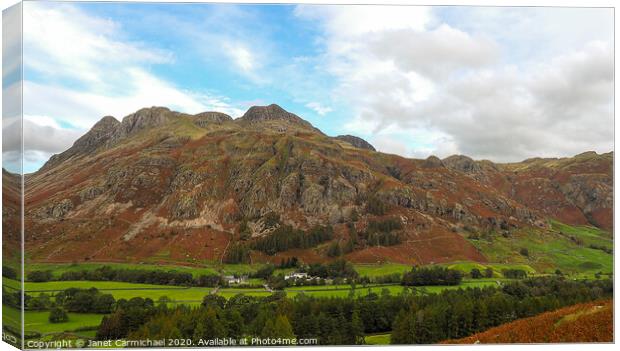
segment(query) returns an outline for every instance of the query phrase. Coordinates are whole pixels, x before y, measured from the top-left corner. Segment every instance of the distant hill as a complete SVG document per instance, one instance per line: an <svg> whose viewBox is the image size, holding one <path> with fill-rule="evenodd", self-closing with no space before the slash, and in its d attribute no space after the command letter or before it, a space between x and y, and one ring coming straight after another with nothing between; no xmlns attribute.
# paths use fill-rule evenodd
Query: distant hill
<svg viewBox="0 0 620 351"><path fill-rule="evenodd" d="M541 314L537 316L514 321L462 339L445 341L444 344L502 343L564 343L587 342L613 342L613 300L608 300L580 304Z"/></svg>

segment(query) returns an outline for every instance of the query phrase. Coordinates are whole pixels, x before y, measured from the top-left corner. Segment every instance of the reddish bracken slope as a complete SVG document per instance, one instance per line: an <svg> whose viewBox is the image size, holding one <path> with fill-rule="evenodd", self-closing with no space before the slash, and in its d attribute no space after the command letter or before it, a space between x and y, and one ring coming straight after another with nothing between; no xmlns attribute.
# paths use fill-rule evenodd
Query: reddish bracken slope
<svg viewBox="0 0 620 351"><path fill-rule="evenodd" d="M449 344L498 343L564 343L587 342L613 342L613 300L607 300L575 305L529 318L522 319L496 327L484 332L476 334L466 338L443 342Z"/></svg>

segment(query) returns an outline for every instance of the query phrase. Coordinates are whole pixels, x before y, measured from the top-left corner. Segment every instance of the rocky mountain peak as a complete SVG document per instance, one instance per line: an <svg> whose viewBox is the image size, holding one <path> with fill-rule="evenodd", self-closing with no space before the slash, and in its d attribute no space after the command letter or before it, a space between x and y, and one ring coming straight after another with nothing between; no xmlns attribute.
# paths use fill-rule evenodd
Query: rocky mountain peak
<svg viewBox="0 0 620 351"><path fill-rule="evenodd" d="M76 148L79 152L91 151L108 141L121 123L115 118L111 116L105 116L100 120L84 135L75 142L72 148Z"/></svg>
<svg viewBox="0 0 620 351"><path fill-rule="evenodd" d="M453 155L443 159L442 161L447 168L465 173L471 174L475 174L481 172L481 168L479 164L471 158L467 156L461 155Z"/></svg>
<svg viewBox="0 0 620 351"><path fill-rule="evenodd" d="M301 118L285 110L277 104L273 104L266 106L251 106L241 118L246 121L255 122L267 120L292 120L301 119Z"/></svg>
<svg viewBox="0 0 620 351"><path fill-rule="evenodd" d="M427 168L437 168L444 167L444 165L442 161L437 157L433 155L431 155L423 161L422 166L422 167Z"/></svg>
<svg viewBox="0 0 620 351"><path fill-rule="evenodd" d="M336 139L347 142L355 147L362 149L373 150L371 151L376 151L376 149L369 143L363 139L359 137L351 135L340 135L334 138Z"/></svg>
<svg viewBox="0 0 620 351"><path fill-rule="evenodd" d="M110 130L116 128L120 123L115 117L107 115L102 118L91 128L91 132L95 130Z"/></svg>
<svg viewBox="0 0 620 351"><path fill-rule="evenodd" d="M311 129L320 133L318 129L314 128L311 124L300 117L292 113L287 111L275 103L267 106L251 106L239 120L241 123L252 123L250 124L269 122L282 122Z"/></svg>
<svg viewBox="0 0 620 351"><path fill-rule="evenodd" d="M597 152L593 151L587 151L585 152L584 152L574 156L576 158L591 158L595 157L600 156Z"/></svg>
<svg viewBox="0 0 620 351"><path fill-rule="evenodd" d="M109 141L112 137L121 123L115 118L111 116L105 116L100 120L85 134L75 141L71 148L60 154L53 155L41 169L44 170L67 159L68 159L75 155L92 152Z"/></svg>
<svg viewBox="0 0 620 351"><path fill-rule="evenodd" d="M160 126L167 123L178 114L165 107L152 107L141 109L134 113L124 117L121 123L114 134L113 139L116 140L121 139L127 136L148 128Z"/></svg>

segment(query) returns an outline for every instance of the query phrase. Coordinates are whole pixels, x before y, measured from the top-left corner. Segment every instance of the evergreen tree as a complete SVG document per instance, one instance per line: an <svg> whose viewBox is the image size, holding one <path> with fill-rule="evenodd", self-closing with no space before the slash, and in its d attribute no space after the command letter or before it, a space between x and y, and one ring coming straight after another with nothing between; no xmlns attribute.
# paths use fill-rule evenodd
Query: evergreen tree
<svg viewBox="0 0 620 351"><path fill-rule="evenodd" d="M492 278L493 276L493 269L491 267L487 267L485 270L485 277L488 278Z"/></svg>
<svg viewBox="0 0 620 351"><path fill-rule="evenodd" d="M287 317L283 315L279 315L276 319L273 325L274 331L274 337L281 338L286 338L290 339L295 338L292 327Z"/></svg>
<svg viewBox="0 0 620 351"><path fill-rule="evenodd" d="M412 315L403 309L399 312L394 321L393 325L393 329L390 340L391 344L413 344L414 342L415 334Z"/></svg>
<svg viewBox="0 0 620 351"><path fill-rule="evenodd" d="M202 322L204 326L204 330L201 336L202 339L206 339L223 338L227 336L227 329L225 324L218 320L216 310L212 308L207 308L206 314Z"/></svg>
<svg viewBox="0 0 620 351"><path fill-rule="evenodd" d="M334 241L328 248L327 253L328 257L338 257L342 255L342 251L338 242L339 241Z"/></svg>
<svg viewBox="0 0 620 351"><path fill-rule="evenodd" d="M274 324L275 323L271 320L267 320L260 334L261 338L275 338L276 336L276 332Z"/></svg>
<svg viewBox="0 0 620 351"><path fill-rule="evenodd" d="M349 333L353 340L353 344L364 344L364 326L360 317L358 309L355 309L352 314L350 325L350 329Z"/></svg>
<svg viewBox="0 0 620 351"><path fill-rule="evenodd" d="M470 273L471 278L476 279L482 278L482 274L478 268L473 268Z"/></svg>

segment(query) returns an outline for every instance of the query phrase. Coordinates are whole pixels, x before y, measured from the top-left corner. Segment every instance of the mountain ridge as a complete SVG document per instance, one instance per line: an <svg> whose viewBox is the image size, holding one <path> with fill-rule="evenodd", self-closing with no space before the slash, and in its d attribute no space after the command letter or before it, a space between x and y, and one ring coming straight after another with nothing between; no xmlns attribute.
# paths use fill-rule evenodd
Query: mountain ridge
<svg viewBox="0 0 620 351"><path fill-rule="evenodd" d="M271 213L277 214L279 225L308 230L317 225L331 225L339 242L351 241L351 234L345 223L352 223L357 232L366 231L371 222L398 218L402 228L398 232L400 242L386 246L357 243L345 257L358 263L385 260L407 263L422 263L461 260L486 261L485 257L466 238L469 230L506 232L531 227L546 230L546 218L558 218L569 223L597 225L611 229L612 220L609 196L612 184L610 157L590 154L574 159L503 165L458 158L470 166L464 167L454 158L417 160L386 154L323 134L306 121L274 105L252 108L238 120L212 111L191 116L159 107L142 109L118 121L106 116L68 150L54 157L40 170L26 177L26 218L28 251L36 260L63 261L74 255L83 256L83 260L138 260L158 256L167 247L166 260L223 260L232 244L248 244L270 235L272 230L265 224ZM309 262L327 259L326 249L320 247L283 253L278 256L297 255ZM549 193L548 198L538 198L541 173L549 180L542 184ZM252 251L251 260L268 261L275 257ZM242 224L249 228L249 239L244 237Z"/></svg>

